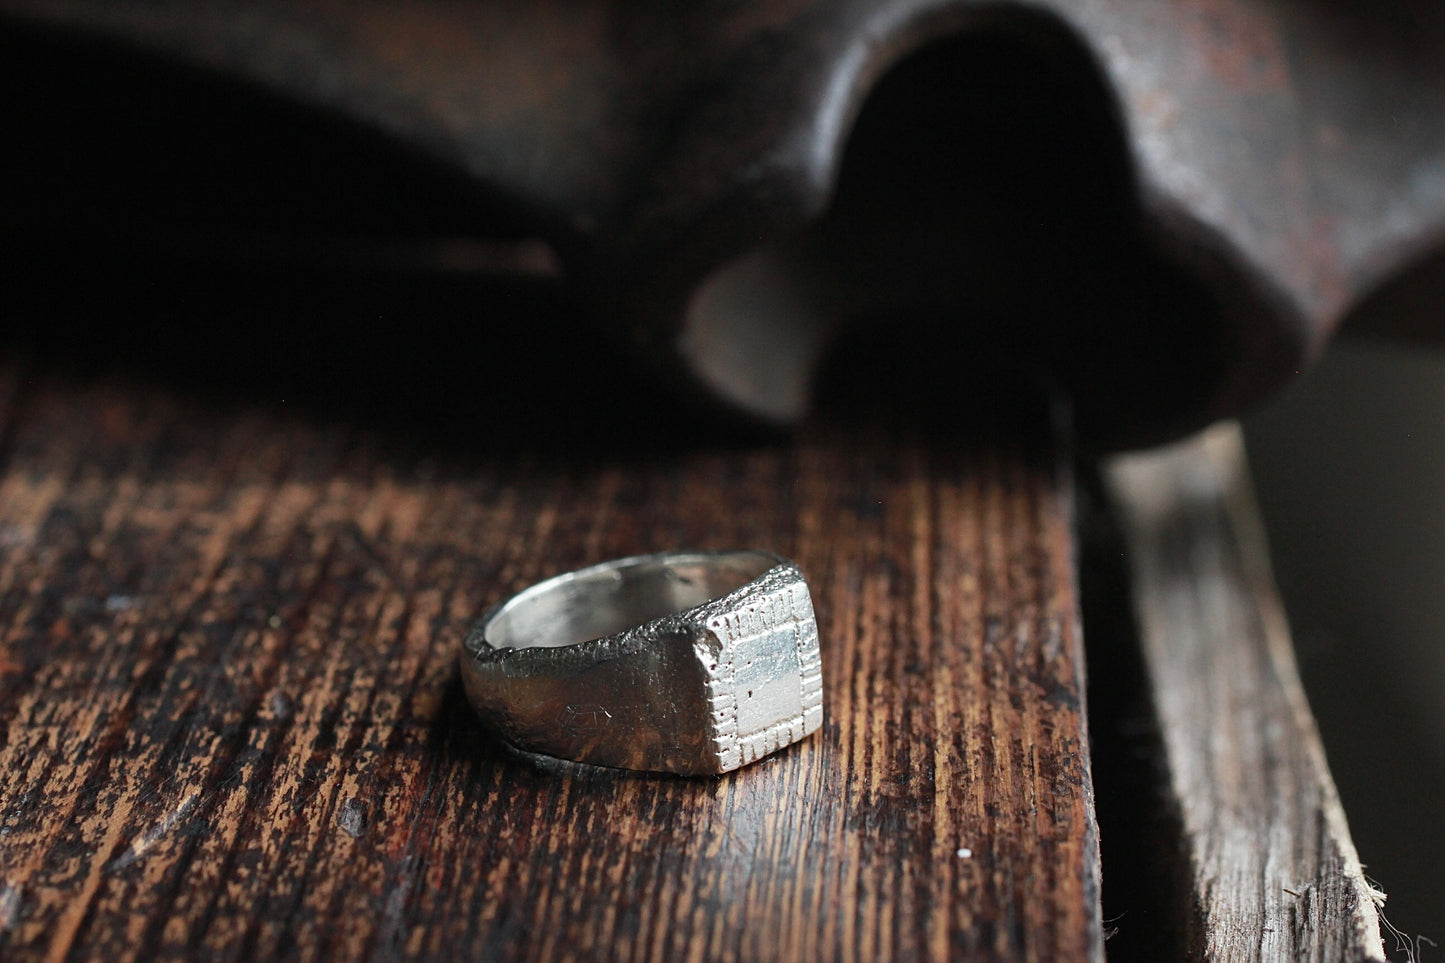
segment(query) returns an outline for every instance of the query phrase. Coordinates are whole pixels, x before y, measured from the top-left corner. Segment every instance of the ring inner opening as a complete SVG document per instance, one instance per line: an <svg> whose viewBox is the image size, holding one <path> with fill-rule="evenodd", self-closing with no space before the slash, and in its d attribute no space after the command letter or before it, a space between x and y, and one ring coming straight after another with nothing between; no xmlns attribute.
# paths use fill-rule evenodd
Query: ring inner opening
<svg viewBox="0 0 1445 963"><path fill-rule="evenodd" d="M779 558L762 552L653 556L602 565L550 579L518 595L502 608L486 627L486 641L495 648L557 647L603 638L710 601L742 587L778 564Z"/></svg>

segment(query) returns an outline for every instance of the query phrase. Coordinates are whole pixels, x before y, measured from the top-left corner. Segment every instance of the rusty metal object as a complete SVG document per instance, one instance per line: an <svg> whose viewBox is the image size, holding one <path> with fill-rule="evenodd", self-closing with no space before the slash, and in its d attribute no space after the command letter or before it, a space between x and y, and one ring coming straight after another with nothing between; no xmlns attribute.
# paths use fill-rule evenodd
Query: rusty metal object
<svg viewBox="0 0 1445 963"><path fill-rule="evenodd" d="M1379 5L1346 0L1045 0L1041 3L893 0L720 3L392 0L0 0L0 17L195 66L376 130L509 205L554 248L587 302L666 374L732 409L784 424L803 417L825 357L839 341L886 345L901 358L953 357L929 378L1013 366L1073 393L1083 435L1105 445L1157 439L1247 406L1309 362L1339 323L1363 302L1387 303L1394 278L1432 273L1445 247L1445 7L1428 0Z"/></svg>

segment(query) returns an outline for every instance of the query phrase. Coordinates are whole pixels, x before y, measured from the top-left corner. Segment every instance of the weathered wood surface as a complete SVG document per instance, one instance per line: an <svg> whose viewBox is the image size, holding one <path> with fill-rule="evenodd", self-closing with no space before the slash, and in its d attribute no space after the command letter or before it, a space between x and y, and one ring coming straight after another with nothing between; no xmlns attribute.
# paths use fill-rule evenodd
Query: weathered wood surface
<svg viewBox="0 0 1445 963"><path fill-rule="evenodd" d="M579 455L504 446L473 458L252 403L202 406L172 389L50 375L8 366L0 390L0 955L7 959L212 959L1101 960L1098 859L1081 693L1082 661L1071 551L1071 492L1045 431L948 447L875 432L818 431L789 446ZM811 580L822 632L826 719L821 733L765 762L722 778L687 780L533 764L498 749L474 723L455 678L455 650L471 619L496 598L548 574L605 558L678 546L767 548L795 557ZM1326 891L1307 888L1298 906L1318 906Z"/></svg>
<svg viewBox="0 0 1445 963"><path fill-rule="evenodd" d="M1297 672L1286 622L1273 582L1238 428L1229 423L1167 450L1119 458L1107 470L1106 479L1127 549L1143 661L1162 740L1169 802L1178 810L1187 897L1185 946L1194 958L1225 961L1384 960L1375 891L1366 883Z"/></svg>

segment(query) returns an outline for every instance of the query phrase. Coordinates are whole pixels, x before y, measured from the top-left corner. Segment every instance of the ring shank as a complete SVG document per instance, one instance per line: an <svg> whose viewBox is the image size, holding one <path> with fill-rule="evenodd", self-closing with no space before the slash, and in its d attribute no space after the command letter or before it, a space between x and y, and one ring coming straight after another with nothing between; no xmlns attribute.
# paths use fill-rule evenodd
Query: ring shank
<svg viewBox="0 0 1445 963"><path fill-rule="evenodd" d="M702 604L738 589L783 561L777 556L756 550L725 553L643 556L606 563L548 579L512 598L492 614L484 629L483 640L494 649L565 646L602 638Z"/></svg>

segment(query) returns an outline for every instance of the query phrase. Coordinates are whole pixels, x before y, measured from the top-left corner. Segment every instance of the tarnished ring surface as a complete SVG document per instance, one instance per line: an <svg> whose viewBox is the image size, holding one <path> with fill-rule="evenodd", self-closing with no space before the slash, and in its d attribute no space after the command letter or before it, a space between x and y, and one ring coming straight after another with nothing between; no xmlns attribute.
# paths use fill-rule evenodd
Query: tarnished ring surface
<svg viewBox="0 0 1445 963"><path fill-rule="evenodd" d="M551 578L502 602L474 627L461 654L462 677L469 699L483 720L513 745L524 750L596 765L687 774L720 774L753 762L818 730L822 720L822 679L816 622L808 588L796 565L765 551L672 552L613 561Z"/></svg>

